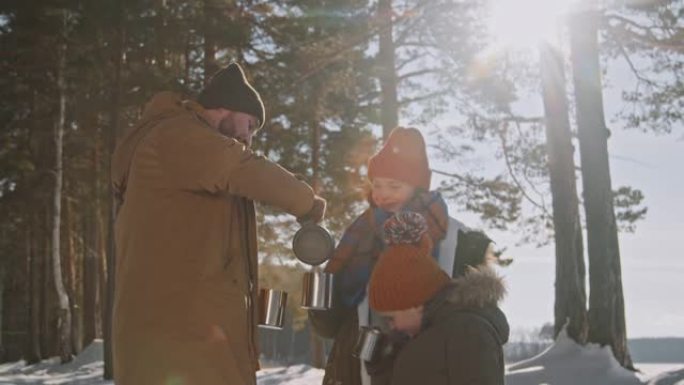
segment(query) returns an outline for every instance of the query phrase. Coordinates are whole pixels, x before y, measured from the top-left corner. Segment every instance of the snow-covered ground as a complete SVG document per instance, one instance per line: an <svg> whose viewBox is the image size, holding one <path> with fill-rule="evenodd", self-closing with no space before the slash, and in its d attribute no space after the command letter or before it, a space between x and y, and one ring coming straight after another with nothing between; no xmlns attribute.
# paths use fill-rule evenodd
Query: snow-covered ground
<svg viewBox="0 0 684 385"><path fill-rule="evenodd" d="M609 348L591 344L582 347L570 339L563 331L552 346L537 356L508 366L506 380L507 385L577 385L581 384L592 385L684 385L684 364L658 364L636 365L642 373L636 373L622 368L614 358Z"/></svg>
<svg viewBox="0 0 684 385"><path fill-rule="evenodd" d="M634 373L621 368L613 358L608 348L590 345L582 347L561 335L554 345L536 357L507 366L506 385L684 385L684 364L654 364L636 365L641 369L642 373ZM82 352L71 362L61 366L57 359L47 360L38 364L26 366L24 362L9 363L0 365L0 385L46 384L103 385L113 385L113 382L102 380L103 363L101 342L95 342ZM322 383L323 371L303 365L297 365L288 367L267 368L258 373L258 385L318 385Z"/></svg>
<svg viewBox="0 0 684 385"><path fill-rule="evenodd" d="M314 368L304 365L294 365L296 366L285 367L266 369L259 372L257 380L258 384L259 385L320 385L322 382L324 370Z"/></svg>

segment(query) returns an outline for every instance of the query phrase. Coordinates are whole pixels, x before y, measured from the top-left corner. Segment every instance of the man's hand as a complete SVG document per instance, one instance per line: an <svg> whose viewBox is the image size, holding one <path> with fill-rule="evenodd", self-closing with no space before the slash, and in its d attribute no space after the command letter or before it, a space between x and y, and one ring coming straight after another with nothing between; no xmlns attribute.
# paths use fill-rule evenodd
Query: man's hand
<svg viewBox="0 0 684 385"><path fill-rule="evenodd" d="M313 206L309 212L303 216L297 218L297 221L302 224L309 222L318 223L322 221L325 215L326 207L326 200L318 196L314 196Z"/></svg>

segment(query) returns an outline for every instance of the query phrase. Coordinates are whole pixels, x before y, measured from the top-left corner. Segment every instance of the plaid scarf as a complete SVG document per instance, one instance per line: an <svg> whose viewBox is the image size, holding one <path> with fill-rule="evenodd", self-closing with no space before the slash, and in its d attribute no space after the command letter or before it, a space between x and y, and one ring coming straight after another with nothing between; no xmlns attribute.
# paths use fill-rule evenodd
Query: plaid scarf
<svg viewBox="0 0 684 385"><path fill-rule="evenodd" d="M335 288L336 296L347 306L357 306L364 298L366 294L366 289L372 270L377 259L386 246L383 237L383 223L394 214L377 207L369 207L347 228L325 269L326 271L335 275ZM439 192L420 192L401 210L420 213L424 216L428 225L428 233L434 243L432 254L436 259L439 248L439 244L446 234L448 223L448 213L446 204Z"/></svg>

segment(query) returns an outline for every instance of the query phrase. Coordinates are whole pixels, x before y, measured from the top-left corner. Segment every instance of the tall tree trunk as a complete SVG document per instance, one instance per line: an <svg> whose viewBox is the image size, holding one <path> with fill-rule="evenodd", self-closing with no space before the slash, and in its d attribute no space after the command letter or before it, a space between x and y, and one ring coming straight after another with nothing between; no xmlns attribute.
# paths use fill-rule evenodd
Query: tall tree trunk
<svg viewBox="0 0 684 385"><path fill-rule="evenodd" d="M545 43L540 49L541 65L541 75L545 117L547 151L553 206L553 215L556 261L555 306L555 335L557 336L564 326L572 339L581 344L586 342L588 328L585 285L585 266L583 252L582 228L580 221L572 140L570 127L563 60L559 51Z"/></svg>
<svg viewBox="0 0 684 385"><path fill-rule="evenodd" d="M58 321L59 333L59 341L58 346L60 359L63 363L71 360L71 314L68 294L63 283L60 244L61 209L63 176L63 138L65 125L66 91L65 77L66 61L66 30L63 30L63 35L58 47L57 80L59 110L54 135L55 157L53 197L51 251L52 265L55 288L58 297L59 309ZM64 19L62 28L66 29L66 11L64 11Z"/></svg>
<svg viewBox="0 0 684 385"><path fill-rule="evenodd" d="M82 280L79 262L80 258L80 248L76 246L76 233L75 228L77 220L74 217L73 202L66 201L65 224L65 236L63 237L67 242L67 252L62 257L62 263L66 266L67 278L66 286L68 295L70 299L72 321L71 326L72 352L77 353L81 351L83 347L83 335L82 292L80 284ZM65 191L70 190L66 186Z"/></svg>
<svg viewBox="0 0 684 385"><path fill-rule="evenodd" d="M6 265L0 265L0 362L4 362L4 349L2 348L3 344L4 332L4 319L5 309L4 307L5 301L4 302L6 274L5 273ZM4 237L6 235L6 231L0 231L0 237Z"/></svg>
<svg viewBox="0 0 684 385"><path fill-rule="evenodd" d="M315 368L321 369L325 367L325 358L323 341L312 329L309 334L310 336L311 362L312 360L311 365Z"/></svg>
<svg viewBox="0 0 684 385"><path fill-rule="evenodd" d="M571 53L577 113L577 117L584 193L584 202L587 225L590 285L589 312L589 342L610 346L618 362L626 368L634 368L627 345L623 291L622 287L619 245L613 203L607 145L609 132L605 125L603 107L598 45L598 31L599 14L595 9L579 12L572 16L570 24Z"/></svg>
<svg viewBox="0 0 684 385"><path fill-rule="evenodd" d="M378 7L378 14L380 22L378 64L382 99L381 102L381 121L383 129L383 138L387 139L391 130L397 126L399 121L399 108L397 92L398 84L395 63L395 44L393 40L393 23L392 19L393 15L392 0L379 0Z"/></svg>
<svg viewBox="0 0 684 385"><path fill-rule="evenodd" d="M320 172L321 135L320 119L318 112L322 95L322 87L316 78L315 81L314 89L311 95L312 111L309 121L309 126L311 130L311 143L312 155L311 159L312 175L312 187L315 193L319 194L321 189Z"/></svg>
<svg viewBox="0 0 684 385"><path fill-rule="evenodd" d="M289 366L290 365L294 362L294 355L296 340L296 332L294 326L295 325L290 325L289 332L289 340L287 358L286 362Z"/></svg>
<svg viewBox="0 0 684 385"><path fill-rule="evenodd" d="M167 43L166 42L166 38L167 18L166 14L167 0L156 0L156 15L155 19L157 44L155 46L155 60L157 68L163 72L166 68L166 61L167 57L166 50Z"/></svg>
<svg viewBox="0 0 684 385"><path fill-rule="evenodd" d="M183 56L183 66L184 64L183 73L183 85L189 88L191 80L190 76L192 64L191 55L192 50L191 43L191 37L190 35L186 37L186 41L185 48Z"/></svg>
<svg viewBox="0 0 684 385"><path fill-rule="evenodd" d="M216 52L215 24L216 18L215 14L217 11L215 4L215 0L203 0L204 28L203 34L204 42L203 40L204 57L203 61L204 83L206 85L213 74L217 71L217 67L215 58Z"/></svg>
<svg viewBox="0 0 684 385"><path fill-rule="evenodd" d="M312 187L316 195L320 195L322 186L320 179L320 167L321 131L319 114L320 106L323 94L323 86L318 79L314 79L313 91L311 94L311 115L309 120L309 124L311 131L311 142L312 156L311 160L312 174ZM325 368L325 356L323 346L323 341L316 333L310 332L311 363L314 368Z"/></svg>
<svg viewBox="0 0 684 385"><path fill-rule="evenodd" d="M0 363L5 361L5 354L6 356L4 345L5 331L4 324L4 314L6 313L4 296L5 296L5 284L6 279L4 271L3 266L0 266ZM4 236L4 231L2 235Z"/></svg>
<svg viewBox="0 0 684 385"><path fill-rule="evenodd" d="M3 250L2 256L3 260L0 279L0 362L9 361L16 361L25 357L29 350L27 334L28 330L27 326L30 314L28 307L29 296L28 267L28 262L23 252L21 242L14 250ZM22 230L24 234L18 242L24 241L25 253L30 246L30 226L26 220ZM10 236L4 231L0 236Z"/></svg>
<svg viewBox="0 0 684 385"><path fill-rule="evenodd" d="M106 271L107 276L106 283L106 296L103 319L104 355L104 379L111 380L114 376L114 372L112 356L112 325L116 270L116 252L114 238L114 228L117 209L117 204L110 177L108 177L109 204L108 217L108 239ZM122 66L124 47L124 35L125 31L124 18L125 13L124 0L114 0L114 41L112 55L114 66L113 83L111 87L110 123L107 138L108 145L107 170L111 171L111 158L116 144L119 122Z"/></svg>
<svg viewBox="0 0 684 385"><path fill-rule="evenodd" d="M96 214L98 238L97 263L98 282L96 302L96 337L104 339L105 331L105 315L108 303L107 294L108 296L108 271L107 267L109 256L109 235L108 231L109 227L109 215L103 215L103 211L109 213L111 203L111 199L106 199L98 206ZM111 195L107 195L107 198L111 198Z"/></svg>
<svg viewBox="0 0 684 385"><path fill-rule="evenodd" d="M96 317L98 286L98 266L100 243L98 227L99 227L99 207L101 203L100 196L100 152L99 129L96 132L95 143L93 149L92 166L92 188L94 199L89 205L89 212L87 213L84 225L84 238L83 277L83 342L84 346L88 346L96 337L97 333L97 317Z"/></svg>
<svg viewBox="0 0 684 385"><path fill-rule="evenodd" d="M40 259L42 255L35 245L38 238L35 235L35 231L27 231L27 254L29 266L29 334L28 343L29 347L27 359L28 363L34 363L39 361L42 356L40 340L40 314L41 310L40 293L42 269ZM38 225L38 220L33 212L29 224L33 228Z"/></svg>
<svg viewBox="0 0 684 385"><path fill-rule="evenodd" d="M54 333L50 323L51 317L51 311L52 307L54 290L50 290L53 285L53 278L51 278L50 256L51 244L49 218L48 210L41 220L46 223L43 226L42 233L44 241L44 246L40 251L43 255L41 267L41 277L39 283L41 284L40 313L40 338L42 358L46 358L54 355L54 346L52 339Z"/></svg>

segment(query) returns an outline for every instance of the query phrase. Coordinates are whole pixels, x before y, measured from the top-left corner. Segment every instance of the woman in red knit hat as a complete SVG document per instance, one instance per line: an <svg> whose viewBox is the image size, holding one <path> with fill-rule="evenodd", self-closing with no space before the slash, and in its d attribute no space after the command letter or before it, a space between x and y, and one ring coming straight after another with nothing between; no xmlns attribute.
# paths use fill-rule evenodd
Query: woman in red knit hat
<svg viewBox="0 0 684 385"><path fill-rule="evenodd" d="M386 247L383 236L383 223L394 214L400 212L419 212L426 220L426 231L433 245L428 252L450 277L457 269L459 257L455 251L459 249L458 243L466 234L466 227L448 215L447 206L438 192L429 191L431 176L424 138L417 129L397 127L391 133L380 151L370 158L368 164L368 175L371 185L369 200L370 205L346 230L326 268L326 272L333 273L335 277L334 309L323 311L313 310L309 312L309 317L316 332L323 337L335 339L326 367L323 384L348 385L371 385L371 380L361 361L351 354L361 326L383 326L383 320L369 308L366 288L372 272L380 254ZM374 384L381 383L377 379Z"/></svg>

